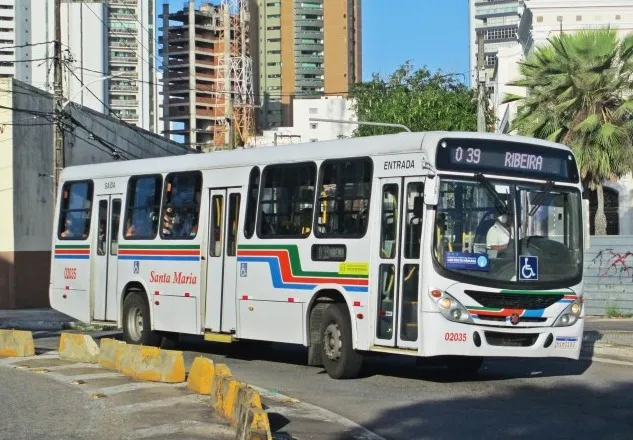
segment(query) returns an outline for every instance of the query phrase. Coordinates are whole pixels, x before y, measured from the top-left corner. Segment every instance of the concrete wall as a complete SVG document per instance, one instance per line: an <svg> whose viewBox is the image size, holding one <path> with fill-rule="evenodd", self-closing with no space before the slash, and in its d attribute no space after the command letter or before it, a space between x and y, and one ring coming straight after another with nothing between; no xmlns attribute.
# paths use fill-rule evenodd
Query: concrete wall
<svg viewBox="0 0 633 440"><path fill-rule="evenodd" d="M303 142L310 141L319 141L336 139L340 136L350 137L358 126L353 124L345 124L326 122L310 122L309 119L313 117L318 118L345 120L353 121L357 119L351 108L351 102L345 98L336 96L330 97L323 97L319 99L295 99L293 105L293 125L292 129L293 133L300 135Z"/></svg>
<svg viewBox="0 0 633 440"><path fill-rule="evenodd" d="M29 85L8 79L0 79L0 90L13 90L14 93L0 92L0 106L15 109L11 110L0 108L0 121L13 121L0 127L0 201L0 208L4 215L0 217L0 229L7 232L0 234L0 308L48 307L48 285L53 214L53 149L53 128L50 115L53 109L53 100L51 95ZM120 124L117 119L106 116L88 108L76 106L67 108L78 124L72 124L73 130L65 134L65 150L66 166L105 162L115 160L110 149L116 149L123 157L140 158L177 155L190 152L185 147L149 132Z"/></svg>
<svg viewBox="0 0 633 440"><path fill-rule="evenodd" d="M591 248L586 250L584 269L585 284L584 289L585 294L587 315L605 315L610 310L621 313L633 313L633 236L629 235L621 236L591 236Z"/></svg>

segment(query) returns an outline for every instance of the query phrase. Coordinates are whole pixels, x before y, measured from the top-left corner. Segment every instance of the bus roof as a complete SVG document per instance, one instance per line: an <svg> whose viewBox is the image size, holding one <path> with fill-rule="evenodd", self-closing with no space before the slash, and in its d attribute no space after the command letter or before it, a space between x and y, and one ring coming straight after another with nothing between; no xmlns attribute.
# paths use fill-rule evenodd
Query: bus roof
<svg viewBox="0 0 633 440"><path fill-rule="evenodd" d="M457 138L503 140L509 142L528 143L571 151L567 146L534 138L491 133L473 132L438 132L405 132L393 134L284 145L220 151L205 153L111 162L67 167L62 172L61 181L91 178L124 176L136 174L147 174L218 168L226 168L296 162L363 156L370 156L422 152L431 165L435 166L435 153L439 140L445 137Z"/></svg>

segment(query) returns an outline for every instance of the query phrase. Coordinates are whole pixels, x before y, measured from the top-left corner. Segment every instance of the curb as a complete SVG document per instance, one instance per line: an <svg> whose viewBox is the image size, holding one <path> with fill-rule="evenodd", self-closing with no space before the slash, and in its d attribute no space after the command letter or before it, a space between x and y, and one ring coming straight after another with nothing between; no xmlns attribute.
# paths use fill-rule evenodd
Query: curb
<svg viewBox="0 0 633 440"><path fill-rule="evenodd" d="M91 336L77 333L62 333L60 337L58 350L60 359L70 361L91 363L94 364L98 363L100 352L99 348L94 340Z"/></svg>

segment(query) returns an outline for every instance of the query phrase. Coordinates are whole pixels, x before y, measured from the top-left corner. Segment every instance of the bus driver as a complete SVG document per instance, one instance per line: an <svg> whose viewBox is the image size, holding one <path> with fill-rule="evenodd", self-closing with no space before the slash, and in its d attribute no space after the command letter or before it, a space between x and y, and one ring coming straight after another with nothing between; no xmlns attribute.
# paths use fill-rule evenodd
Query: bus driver
<svg viewBox="0 0 633 440"><path fill-rule="evenodd" d="M494 254L507 249L511 236L508 214L502 214L497 217L495 222L492 227L488 230L486 238L486 246L488 250L492 250Z"/></svg>

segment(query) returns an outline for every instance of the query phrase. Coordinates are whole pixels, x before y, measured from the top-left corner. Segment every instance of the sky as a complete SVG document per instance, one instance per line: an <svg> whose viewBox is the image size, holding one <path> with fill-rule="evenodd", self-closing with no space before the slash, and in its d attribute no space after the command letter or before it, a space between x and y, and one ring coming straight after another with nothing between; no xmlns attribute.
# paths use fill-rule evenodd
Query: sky
<svg viewBox="0 0 633 440"><path fill-rule="evenodd" d="M400 65L409 60L417 67L426 66L432 70L440 69L445 73L464 73L468 79L469 60L468 33L468 0L362 0L362 36L363 80L369 80L374 72L383 75L391 73ZM182 8L186 0L169 0L172 10ZM157 5L157 10L162 11L162 6ZM220 0L212 0L214 4Z"/></svg>

